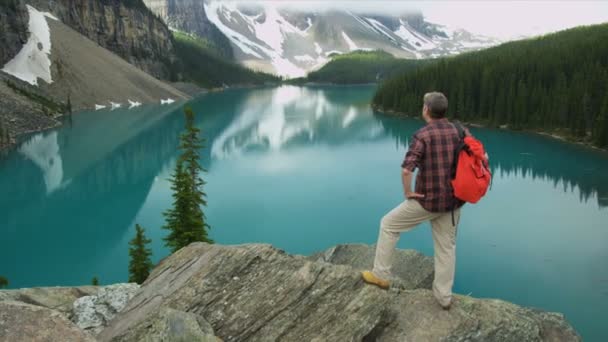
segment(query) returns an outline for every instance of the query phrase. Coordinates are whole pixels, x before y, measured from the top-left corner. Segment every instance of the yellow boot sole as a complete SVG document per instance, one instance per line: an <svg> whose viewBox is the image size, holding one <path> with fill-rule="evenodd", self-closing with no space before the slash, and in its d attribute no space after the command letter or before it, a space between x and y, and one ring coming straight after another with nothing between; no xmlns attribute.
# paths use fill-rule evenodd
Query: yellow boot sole
<svg viewBox="0 0 608 342"><path fill-rule="evenodd" d="M382 279L377 277L370 271L363 271L361 274L364 281L365 282L369 284L375 285L383 289L389 289L391 283L387 280Z"/></svg>

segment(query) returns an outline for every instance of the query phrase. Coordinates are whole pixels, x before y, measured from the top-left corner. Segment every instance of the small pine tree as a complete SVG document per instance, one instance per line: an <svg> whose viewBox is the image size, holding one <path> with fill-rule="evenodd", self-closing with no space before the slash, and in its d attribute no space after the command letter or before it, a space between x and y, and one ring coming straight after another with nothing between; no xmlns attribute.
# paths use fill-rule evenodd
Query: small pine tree
<svg viewBox="0 0 608 342"><path fill-rule="evenodd" d="M186 130L180 137L182 154L177 160L176 167L171 179L174 200L173 207L165 212L166 223L163 228L170 231L168 236L164 238L166 246L174 252L193 242L198 241L213 243L206 230L210 228L206 222L206 218L201 208L207 204L203 187L205 183L199 175L207 171L200 164L199 150L204 147L203 141L199 136L200 130L194 126L194 112L189 108L185 108L185 114L186 122L185 126Z"/></svg>
<svg viewBox="0 0 608 342"><path fill-rule="evenodd" d="M2 276L0 276L0 289L3 288L4 288L8 287L9 283L8 279Z"/></svg>
<svg viewBox="0 0 608 342"><path fill-rule="evenodd" d="M129 250L130 259L129 270L129 282L134 282L141 284L145 281L148 276L153 265L150 258L153 252L145 246L151 242L151 240L146 238L144 229L138 224L136 224L136 235L129 243L131 246Z"/></svg>
<svg viewBox="0 0 608 342"><path fill-rule="evenodd" d="M99 285L99 281L97 277L95 276L94 276L91 281L91 283L93 286L97 286Z"/></svg>

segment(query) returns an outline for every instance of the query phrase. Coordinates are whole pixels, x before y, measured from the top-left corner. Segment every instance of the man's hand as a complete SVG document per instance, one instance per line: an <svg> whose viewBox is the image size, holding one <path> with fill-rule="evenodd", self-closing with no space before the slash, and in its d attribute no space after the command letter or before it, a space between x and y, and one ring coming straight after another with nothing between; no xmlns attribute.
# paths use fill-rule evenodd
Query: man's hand
<svg viewBox="0 0 608 342"><path fill-rule="evenodd" d="M414 192L406 192L405 196L409 199L424 198L425 196L425 195Z"/></svg>

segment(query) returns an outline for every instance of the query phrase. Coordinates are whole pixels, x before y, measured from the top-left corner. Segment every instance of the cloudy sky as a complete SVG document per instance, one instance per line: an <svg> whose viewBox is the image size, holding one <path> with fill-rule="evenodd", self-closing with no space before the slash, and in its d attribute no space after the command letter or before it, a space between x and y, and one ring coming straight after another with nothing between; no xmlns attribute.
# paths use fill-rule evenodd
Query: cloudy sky
<svg viewBox="0 0 608 342"><path fill-rule="evenodd" d="M506 39L536 35L560 30L576 26L608 22L608 1L457 1L401 1L397 0L389 1L369 1L364 0L354 1L339 1L277 0L273 1L254 1L271 6L286 6L310 9L326 9L332 7L357 11L394 13L418 10L422 12L428 21L445 25L455 28L462 28L475 33Z"/></svg>

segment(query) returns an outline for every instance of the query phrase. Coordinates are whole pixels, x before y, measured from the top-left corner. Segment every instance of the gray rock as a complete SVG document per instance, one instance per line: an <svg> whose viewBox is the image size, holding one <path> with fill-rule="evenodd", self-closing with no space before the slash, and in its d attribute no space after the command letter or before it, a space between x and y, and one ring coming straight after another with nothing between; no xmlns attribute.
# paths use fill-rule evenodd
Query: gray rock
<svg viewBox="0 0 608 342"><path fill-rule="evenodd" d="M545 313L497 300L476 299L458 295L451 311L444 311L437 304L431 291L424 289L410 290L396 287L389 292L363 283L359 271L350 266L333 264L300 256L293 256L267 245L253 244L230 247L200 243L194 243L162 261L154 270L137 294L97 337L100 341L125 341L133 329L142 331L140 336L154 336L153 328L148 324L150 318L162 316L159 308L168 308L206 318L213 327L216 335L227 341L361 341L577 341L581 339L561 315ZM325 260L338 260L349 253L341 254L334 251ZM342 259L342 263L359 264Z"/></svg>
<svg viewBox="0 0 608 342"><path fill-rule="evenodd" d="M139 289L139 285L132 283L118 284L101 287L97 293L93 295L81 297L73 302L73 315L72 319L77 326L86 331L95 334L102 330L112 318L126 306L129 301Z"/></svg>
<svg viewBox="0 0 608 342"><path fill-rule="evenodd" d="M397 249L394 257L393 274L400 287L406 289L415 289L420 288L431 289L434 275L433 264L433 259L414 250L405 250ZM310 260L317 261L323 261L335 264L344 265L348 265L358 270L371 270L373 267L373 262L375 254L375 245L372 246L363 244L345 244L332 247L323 252L317 253L309 257Z"/></svg>
<svg viewBox="0 0 608 342"><path fill-rule="evenodd" d="M70 318L72 314L73 303L78 298L95 294L100 288L96 286L82 286L80 287L49 287L27 288L11 290L0 290L0 302L5 301L17 301L29 304L43 307L58 311L68 318Z"/></svg>
<svg viewBox="0 0 608 342"><path fill-rule="evenodd" d="M217 342L219 339L214 335L213 328L202 316L169 308L161 307L140 324L131 328L123 335L114 340L127 342L130 341L155 342L159 341L182 342Z"/></svg>
<svg viewBox="0 0 608 342"><path fill-rule="evenodd" d="M18 341L37 342L58 341L67 342L94 341L94 339L82 331L59 312L40 306L13 301L0 301L0 341Z"/></svg>

